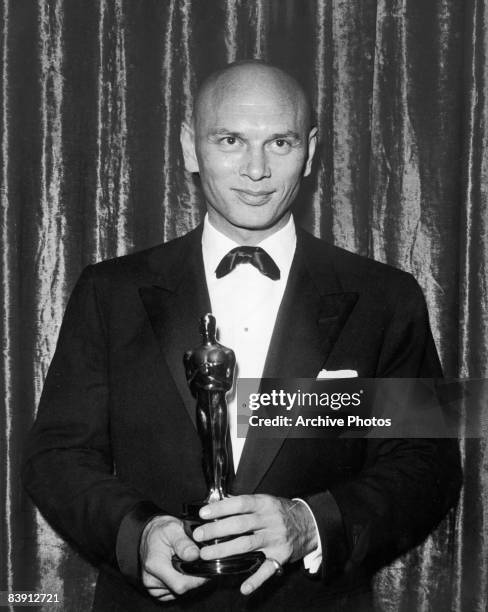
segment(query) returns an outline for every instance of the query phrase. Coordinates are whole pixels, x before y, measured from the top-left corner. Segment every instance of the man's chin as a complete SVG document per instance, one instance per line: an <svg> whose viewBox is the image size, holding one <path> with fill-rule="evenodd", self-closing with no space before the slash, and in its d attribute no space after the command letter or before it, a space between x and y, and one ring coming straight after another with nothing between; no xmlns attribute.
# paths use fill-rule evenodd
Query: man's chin
<svg viewBox="0 0 488 612"><path fill-rule="evenodd" d="M276 226L285 224L292 212L288 209L280 213L270 215L268 211L256 207L246 212L246 215L230 217L226 220L235 227L243 230L254 231L264 231L272 229Z"/></svg>
<svg viewBox="0 0 488 612"><path fill-rule="evenodd" d="M231 224L238 230L260 233L261 232L268 232L273 229L276 231L285 225L290 215L286 213L277 218L262 220L264 219L239 219L231 221Z"/></svg>
<svg viewBox="0 0 488 612"><path fill-rule="evenodd" d="M207 202L207 208L209 219L213 227L229 237L237 241L251 239L254 234L259 241L282 228L287 222L291 213L290 207L283 210L278 210L275 204L272 208L269 204L262 206L244 206L242 203L238 206L233 206L232 210L221 208L220 210Z"/></svg>

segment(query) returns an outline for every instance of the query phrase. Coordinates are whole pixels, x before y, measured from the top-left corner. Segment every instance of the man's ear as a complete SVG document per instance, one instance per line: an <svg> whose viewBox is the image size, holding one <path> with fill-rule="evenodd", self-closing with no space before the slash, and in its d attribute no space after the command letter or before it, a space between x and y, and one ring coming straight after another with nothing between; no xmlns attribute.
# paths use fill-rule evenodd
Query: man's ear
<svg viewBox="0 0 488 612"><path fill-rule="evenodd" d="M193 173L199 172L199 168L195 148L195 139L193 126L185 122L183 122L181 126L180 137L180 141L183 153L185 168L188 172Z"/></svg>
<svg viewBox="0 0 488 612"><path fill-rule="evenodd" d="M308 153L303 175L305 177L309 175L311 171L313 158L316 150L317 142L317 134L318 132L317 127L313 127L309 132L308 143Z"/></svg>

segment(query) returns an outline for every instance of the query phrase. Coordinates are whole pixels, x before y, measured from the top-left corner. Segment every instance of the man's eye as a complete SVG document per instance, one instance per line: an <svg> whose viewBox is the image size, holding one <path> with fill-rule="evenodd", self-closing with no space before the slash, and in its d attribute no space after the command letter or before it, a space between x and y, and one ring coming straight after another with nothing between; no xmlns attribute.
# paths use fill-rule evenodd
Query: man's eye
<svg viewBox="0 0 488 612"><path fill-rule="evenodd" d="M225 137L220 140L220 143L225 145L229 145L231 146L236 144L237 142L237 138L232 136L227 136L229 137Z"/></svg>
<svg viewBox="0 0 488 612"><path fill-rule="evenodd" d="M290 147L290 143L287 140L283 139L277 139L273 141L272 145L274 149L278 149L280 152L284 152L288 151Z"/></svg>

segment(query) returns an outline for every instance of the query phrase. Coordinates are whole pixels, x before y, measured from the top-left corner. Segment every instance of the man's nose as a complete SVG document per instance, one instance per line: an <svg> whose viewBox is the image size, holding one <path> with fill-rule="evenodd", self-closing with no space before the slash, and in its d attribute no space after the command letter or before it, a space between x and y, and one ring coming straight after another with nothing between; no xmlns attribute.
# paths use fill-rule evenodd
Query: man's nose
<svg viewBox="0 0 488 612"><path fill-rule="evenodd" d="M241 175L247 176L254 181L258 181L264 178L269 178L271 174L266 154L264 150L260 147L252 147L247 152L241 170Z"/></svg>

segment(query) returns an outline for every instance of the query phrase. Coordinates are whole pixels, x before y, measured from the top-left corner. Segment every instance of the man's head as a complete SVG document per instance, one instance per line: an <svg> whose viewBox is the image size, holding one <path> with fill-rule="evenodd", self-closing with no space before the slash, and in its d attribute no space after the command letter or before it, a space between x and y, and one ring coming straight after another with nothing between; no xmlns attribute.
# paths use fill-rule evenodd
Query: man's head
<svg viewBox="0 0 488 612"><path fill-rule="evenodd" d="M302 177L309 174L316 143L316 128L312 127L310 107L304 90L290 75L279 69L257 61L247 61L230 65L206 79L198 92L191 126L183 123L181 137L186 170L200 173L210 219L215 227L239 243L255 244L285 225L289 217L291 205L297 193Z"/></svg>

